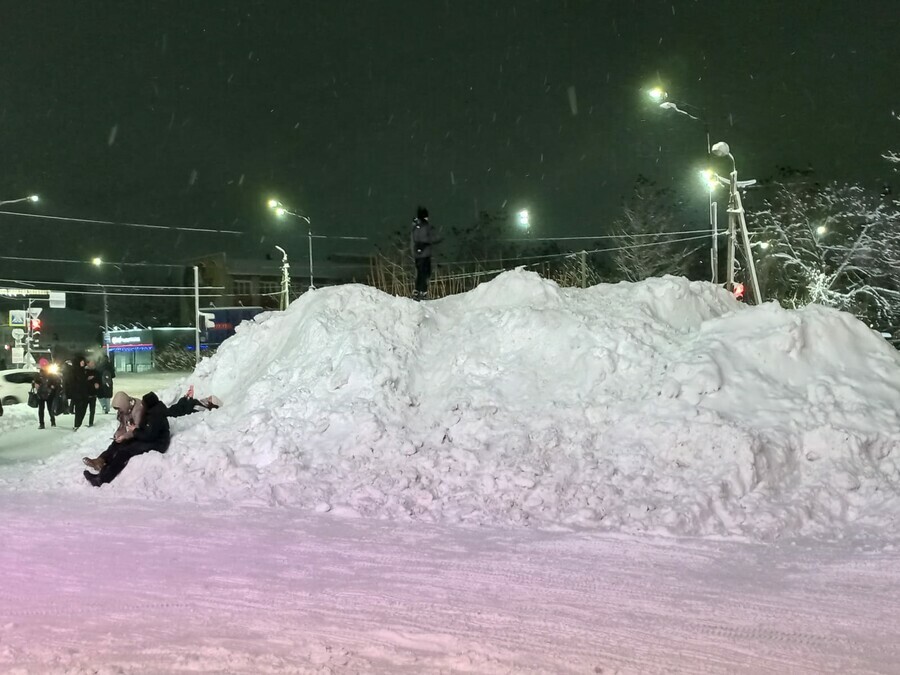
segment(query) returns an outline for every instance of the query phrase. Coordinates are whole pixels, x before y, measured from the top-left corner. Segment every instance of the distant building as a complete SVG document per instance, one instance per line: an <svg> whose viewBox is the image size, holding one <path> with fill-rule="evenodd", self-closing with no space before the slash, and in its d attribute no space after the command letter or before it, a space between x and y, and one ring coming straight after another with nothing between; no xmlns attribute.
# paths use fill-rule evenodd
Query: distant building
<svg viewBox="0 0 900 675"><path fill-rule="evenodd" d="M219 294L217 298L201 297L201 310L210 307L246 307L257 306L267 310L279 309L282 287L282 265L279 253L267 258L238 258L222 252L201 257L189 262L185 270L184 285L189 286L194 284L192 264L199 266L199 286L222 286L222 291L201 291L201 295ZM371 261L370 256L338 255L314 263L314 281L316 288L351 283L365 283L369 273ZM291 301L309 289L309 262L302 258L290 261ZM193 301L189 298L182 298L182 321L189 325L193 320Z"/></svg>

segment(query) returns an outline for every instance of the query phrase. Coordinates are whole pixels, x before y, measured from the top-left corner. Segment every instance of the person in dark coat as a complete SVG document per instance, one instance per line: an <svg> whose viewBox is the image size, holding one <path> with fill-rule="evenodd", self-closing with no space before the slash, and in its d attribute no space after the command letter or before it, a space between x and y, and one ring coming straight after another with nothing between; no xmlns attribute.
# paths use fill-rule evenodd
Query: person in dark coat
<svg viewBox="0 0 900 675"><path fill-rule="evenodd" d="M71 377L71 385L72 389L70 395L73 402L75 418L74 421L74 430L77 431L82 425L87 409L89 401L91 384L89 380L89 374L87 368L87 361L83 356L79 356L73 361L73 365Z"/></svg>
<svg viewBox="0 0 900 675"><path fill-rule="evenodd" d="M83 474L92 485L98 487L115 479L133 457L153 450L165 454L171 441L167 407L153 391L142 396L143 416L139 427L129 424L130 437L120 441L115 441L95 460L84 459L85 463L100 472L95 475L86 469Z"/></svg>
<svg viewBox="0 0 900 675"><path fill-rule="evenodd" d="M62 389L60 396L63 404L63 410L62 414L72 414L74 411L74 406L72 398L73 382L72 378L74 366L71 360L65 360L60 368L61 376Z"/></svg>
<svg viewBox="0 0 900 675"><path fill-rule="evenodd" d="M411 232L411 249L416 267L416 279L413 297L416 301L427 299L428 295L428 283L432 269L431 259L434 245L440 243L441 239L436 237L429 220L428 210L424 207L420 206L417 211L417 217L412 221Z"/></svg>
<svg viewBox="0 0 900 675"><path fill-rule="evenodd" d="M95 369L99 384L97 395L101 408L104 414L110 413L110 401L113 395L113 379L115 375L113 364L109 357L104 353L97 359Z"/></svg>
<svg viewBox="0 0 900 675"><path fill-rule="evenodd" d="M56 397L60 394L61 384L60 379L52 369L50 365L44 365L34 380L32 386L38 398L38 407L39 429L45 429L45 408L49 414L51 427L56 427L55 417L56 417L55 411Z"/></svg>

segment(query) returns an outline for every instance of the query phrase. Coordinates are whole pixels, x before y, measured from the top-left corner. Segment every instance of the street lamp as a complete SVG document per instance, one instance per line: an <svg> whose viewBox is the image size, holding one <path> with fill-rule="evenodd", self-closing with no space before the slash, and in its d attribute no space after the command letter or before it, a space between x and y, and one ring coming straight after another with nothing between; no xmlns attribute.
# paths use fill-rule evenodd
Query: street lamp
<svg viewBox="0 0 900 675"><path fill-rule="evenodd" d="M106 347L108 343L108 333L109 329L108 314L108 305L106 288L104 284L99 284L103 293L104 330L104 347ZM103 265L102 257L96 256L91 259L91 264L98 268Z"/></svg>
<svg viewBox="0 0 900 675"><path fill-rule="evenodd" d="M738 181L737 176L736 162L727 143L723 142L718 142L711 147L711 154L717 157L727 157L731 160L732 166L729 183L730 193L728 209L729 219L729 239L728 262L729 272L728 289L733 291L735 286L734 281L735 253L735 235L736 227L740 225L745 253L751 277L755 302L761 304L762 300L746 222L745 212L742 203L739 189L755 184L756 180Z"/></svg>
<svg viewBox="0 0 900 675"><path fill-rule="evenodd" d="M28 201L34 203L39 202L39 196L35 194L29 196L11 200L6 200L0 201L0 206L2 206Z"/></svg>
<svg viewBox="0 0 900 675"><path fill-rule="evenodd" d="M309 289L314 290L313 245L312 243L313 237L311 229L311 220L308 216L292 211L284 206L278 199L270 198L267 202L268 208L274 211L277 217L281 217L287 215L303 220L308 224L308 241L309 263L310 280ZM285 263L286 261L286 253L285 255Z"/></svg>
<svg viewBox="0 0 900 675"><path fill-rule="evenodd" d="M669 100L668 93L660 87L653 87L648 91L648 95L662 110L670 110L704 124L707 144L707 156L711 154L709 126L702 118L689 112L685 108L697 109L696 107L682 102L680 108L678 102ZM712 238L712 243L710 251L711 257L711 280L713 284L718 284L718 243L717 220L717 205L712 196L713 189L711 182L707 179L708 191L708 217Z"/></svg>
<svg viewBox="0 0 900 675"><path fill-rule="evenodd" d="M827 233L827 229L825 225L821 225L816 228L816 233L817 235L822 236Z"/></svg>
<svg viewBox="0 0 900 675"><path fill-rule="evenodd" d="M516 215L516 221L519 227L527 231L530 227L530 215L528 209L523 209L518 211Z"/></svg>

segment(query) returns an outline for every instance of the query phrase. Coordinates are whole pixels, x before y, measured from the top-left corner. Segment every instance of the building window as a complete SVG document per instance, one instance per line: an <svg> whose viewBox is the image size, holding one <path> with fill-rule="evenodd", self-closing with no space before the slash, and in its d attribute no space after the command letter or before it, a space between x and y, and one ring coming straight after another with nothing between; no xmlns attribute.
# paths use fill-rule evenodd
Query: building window
<svg viewBox="0 0 900 675"><path fill-rule="evenodd" d="M269 296L277 294L281 292L281 286L278 282L270 281L264 281L260 283L260 294L263 295Z"/></svg>
<svg viewBox="0 0 900 675"><path fill-rule="evenodd" d="M233 296L239 296L248 297L252 295L252 283L248 280L233 280Z"/></svg>

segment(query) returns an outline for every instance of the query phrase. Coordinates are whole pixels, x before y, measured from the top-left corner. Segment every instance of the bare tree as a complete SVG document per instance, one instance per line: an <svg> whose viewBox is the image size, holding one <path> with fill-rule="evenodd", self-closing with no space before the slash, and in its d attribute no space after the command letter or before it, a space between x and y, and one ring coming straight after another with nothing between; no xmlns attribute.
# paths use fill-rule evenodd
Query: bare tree
<svg viewBox="0 0 900 675"><path fill-rule="evenodd" d="M692 277L699 273L702 264L701 253L709 245L698 237L680 236L680 232L685 230L681 216L681 204L670 190L660 188L644 177L639 177L632 195L624 206L623 215L613 223L617 236L613 241L620 248L613 253L614 264L623 278L629 281L635 281L667 274Z"/></svg>

